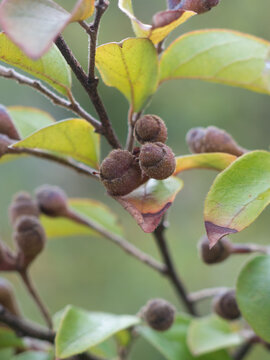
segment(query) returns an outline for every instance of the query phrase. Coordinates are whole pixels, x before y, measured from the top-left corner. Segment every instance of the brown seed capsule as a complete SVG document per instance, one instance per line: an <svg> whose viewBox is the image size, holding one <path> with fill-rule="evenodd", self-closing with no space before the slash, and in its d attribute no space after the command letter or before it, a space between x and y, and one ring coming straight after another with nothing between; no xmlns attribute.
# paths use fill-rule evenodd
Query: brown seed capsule
<svg viewBox="0 0 270 360"><path fill-rule="evenodd" d="M100 169L100 176L103 183L106 188L111 195L116 196L123 196L129 193L135 189L142 184L143 180L142 172L138 163L135 158L129 151L123 150L117 149L119 150L114 150L105 158L101 164Z"/></svg>
<svg viewBox="0 0 270 360"><path fill-rule="evenodd" d="M0 158L4 155L5 155L8 149L8 146L12 145L13 142L14 144L14 141L7 136L3 134L0 134Z"/></svg>
<svg viewBox="0 0 270 360"><path fill-rule="evenodd" d="M20 316L20 312L18 306L15 296L14 292L13 287L10 282L9 283L6 279L0 278L0 304L5 307L8 311L17 316Z"/></svg>
<svg viewBox="0 0 270 360"><path fill-rule="evenodd" d="M158 331L165 331L169 329L173 325L176 311L173 305L166 301L162 299L153 299L148 302L143 310L142 316L150 327Z"/></svg>
<svg viewBox="0 0 270 360"><path fill-rule="evenodd" d="M36 189L35 194L36 194L37 202L41 212L42 212L48 216L54 217L61 216L65 216L68 211L68 199L65 193L60 187L47 185L43 185Z"/></svg>
<svg viewBox="0 0 270 360"><path fill-rule="evenodd" d="M158 142L159 143L147 143L142 146L139 157L140 165L142 170L145 174L151 178L161 180L167 178L173 174L176 166L175 157L172 151L169 147L162 143Z"/></svg>
<svg viewBox="0 0 270 360"><path fill-rule="evenodd" d="M9 208L9 215L12 225L16 222L17 218L23 215L29 215L38 217L40 213L39 210L37 203L31 197L29 193L25 192L19 192L19 193L15 195Z"/></svg>
<svg viewBox="0 0 270 360"><path fill-rule="evenodd" d="M31 216L20 216L15 224L13 237L15 242L17 246L18 260L18 266L22 268L26 268L36 257L43 249L45 245L46 241L46 235L44 230L38 218Z"/></svg>
<svg viewBox="0 0 270 360"><path fill-rule="evenodd" d="M167 140L167 129L165 124L163 120L157 116L155 115L146 115L138 119L138 120L135 125L134 132L136 138L139 143L143 144L147 142L160 142L165 143Z"/></svg>
<svg viewBox="0 0 270 360"><path fill-rule="evenodd" d="M15 256L10 249L5 243L0 240L0 271L12 271L16 270L16 258Z"/></svg>
<svg viewBox="0 0 270 360"><path fill-rule="evenodd" d="M209 126L211 127L203 128L200 127L191 129L187 134L186 140L191 152L196 153L222 152L231 154L236 156L240 156L244 154L246 150L239 146L232 137L232 136L225 131L214 126Z"/></svg>
<svg viewBox="0 0 270 360"><path fill-rule="evenodd" d="M215 312L221 317L227 320L233 320L238 319L241 315L240 311L238 307L235 294L235 290L231 290L222 293L213 299L213 307Z"/></svg>
<svg viewBox="0 0 270 360"><path fill-rule="evenodd" d="M16 140L20 140L20 137L16 128L13 122L6 109L3 105L0 105L0 133L6 135L10 138Z"/></svg>
<svg viewBox="0 0 270 360"><path fill-rule="evenodd" d="M218 263L222 262L226 259L231 255L232 247L231 243L230 242L227 238L222 238L211 250L209 247L209 242L208 238L205 236L200 240L199 245L199 250L200 256L204 263L208 264L209 265Z"/></svg>
<svg viewBox="0 0 270 360"><path fill-rule="evenodd" d="M201 14L210 10L219 4L219 0L182 0L179 5L179 8L196 12L196 13Z"/></svg>

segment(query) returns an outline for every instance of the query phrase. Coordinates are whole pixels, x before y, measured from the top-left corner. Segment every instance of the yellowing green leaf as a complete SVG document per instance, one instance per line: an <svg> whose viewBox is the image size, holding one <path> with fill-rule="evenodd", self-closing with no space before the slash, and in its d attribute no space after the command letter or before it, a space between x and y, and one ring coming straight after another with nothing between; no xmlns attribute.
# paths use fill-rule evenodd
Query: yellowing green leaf
<svg viewBox="0 0 270 360"><path fill-rule="evenodd" d="M198 79L240 87L263 93L270 93L269 84L264 77L265 61L270 46L270 42L242 33L234 31L217 29L205 30L187 33L177 39L165 50L160 61L160 82L171 79L179 79L183 78Z"/></svg>
<svg viewBox="0 0 270 360"><path fill-rule="evenodd" d="M183 171L195 169L211 169L221 171L228 167L231 163L237 159L237 157L233 155L225 153L202 153L200 154L196 154L176 157L176 169L174 175L175 175Z"/></svg>
<svg viewBox="0 0 270 360"><path fill-rule="evenodd" d="M196 14L195 12L182 10L169 10L161 12L156 15L153 20L154 24L152 25L145 24L136 18L134 14L132 4L132 0L119 0L118 4L120 9L130 18L134 32L137 37L144 37L148 38L155 44L157 44L163 40L176 28L188 20L188 19Z"/></svg>
<svg viewBox="0 0 270 360"><path fill-rule="evenodd" d="M103 204L99 202L93 200L87 199L69 199L69 205L71 209L85 218L90 220L96 223L101 226L105 229L117 235L123 235L123 230L118 221L117 217L112 213L110 209ZM41 217L42 224L45 229L46 233L49 238L62 237L72 236L89 235L100 236L98 233L88 227L78 224L70 220L63 218L55 218L44 216Z"/></svg>
<svg viewBox="0 0 270 360"><path fill-rule="evenodd" d="M151 179L129 194L125 196L116 198L119 203L133 216L143 231L149 233L153 232L160 222L161 219L164 214L172 204L178 192L182 189L183 185L182 180L175 177L171 177L165 180L159 181Z"/></svg>
<svg viewBox="0 0 270 360"><path fill-rule="evenodd" d="M253 151L242 156L232 163L228 168L218 175L211 188L206 198L204 212L205 224L208 236L211 246L215 245L219 239L226 235L241 231L253 222L270 202L270 153L265 151Z"/></svg>
<svg viewBox="0 0 270 360"><path fill-rule="evenodd" d="M57 332L56 341L56 356L62 359L64 359L85 351L94 346L98 345L118 332L139 323L140 319L138 317L126 315L116 315L104 313L87 312L87 311L77 308L68 306L62 318L59 329Z"/></svg>
<svg viewBox="0 0 270 360"><path fill-rule="evenodd" d="M74 22L76 21L80 21L84 20L88 18L93 14L95 7L95 0L79 0L76 5L72 13L72 17L70 21Z"/></svg>
<svg viewBox="0 0 270 360"><path fill-rule="evenodd" d="M60 52L54 44L49 51L39 61L34 61L27 57L17 46L12 43L4 33L0 33L0 60L10 65L17 67L46 82L59 92L67 96L69 95L71 87L71 71Z"/></svg>
<svg viewBox="0 0 270 360"><path fill-rule="evenodd" d="M103 45L97 48L96 59L96 64L104 82L109 86L113 86L123 93L132 105L134 111L139 111L150 96L156 91L158 76L158 59L156 49L150 40L146 39L135 39L131 38L119 43L111 43Z"/></svg>
<svg viewBox="0 0 270 360"><path fill-rule="evenodd" d="M99 161L99 146L100 139L99 135L94 132L94 127L85 120L81 119L70 119L61 121L41 129L26 138L25 139L14 144L13 147L20 148L26 148L43 150L49 152L51 152L61 157L73 158L73 159L86 164L97 169Z"/></svg>

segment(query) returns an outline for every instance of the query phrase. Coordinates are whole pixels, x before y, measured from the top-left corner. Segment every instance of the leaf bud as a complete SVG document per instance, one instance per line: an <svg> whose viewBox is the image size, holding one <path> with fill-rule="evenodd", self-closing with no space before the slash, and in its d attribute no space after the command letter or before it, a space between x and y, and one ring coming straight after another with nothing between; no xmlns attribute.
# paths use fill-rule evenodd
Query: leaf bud
<svg viewBox="0 0 270 360"><path fill-rule="evenodd" d="M145 115L137 120L136 125L135 123L134 133L137 140L140 144L143 144L147 142L160 142L165 143L167 140L167 129L165 124L163 120L159 117L155 115Z"/></svg>
<svg viewBox="0 0 270 360"><path fill-rule="evenodd" d="M46 241L46 235L44 230L38 218L31 216L22 216L17 219L15 224L13 238L15 242L17 247L18 263L18 267L23 269L27 267L41 252L44 249Z"/></svg>
<svg viewBox="0 0 270 360"><path fill-rule="evenodd" d="M9 210L9 215L11 223L14 224L18 218L19 217L25 215L29 215L33 216L38 217L40 213L39 210L37 203L31 197L29 193L25 192L19 192L19 193L15 195L10 205Z"/></svg>
<svg viewBox="0 0 270 360"><path fill-rule="evenodd" d="M182 0L176 8L180 8L184 10L187 10L196 12L197 14L201 14L211 10L211 9L219 4L219 0Z"/></svg>
<svg viewBox="0 0 270 360"><path fill-rule="evenodd" d="M35 193L37 201L40 211L44 213L45 215L53 217L64 216L68 213L68 199L65 193L60 187L47 185L42 185L36 189Z"/></svg>
<svg viewBox="0 0 270 360"><path fill-rule="evenodd" d="M213 301L213 308L216 313L221 317L227 320L234 320L238 319L241 315L240 311L238 307L236 299L235 290L230 290L225 292L224 292L215 297Z"/></svg>
<svg viewBox="0 0 270 360"><path fill-rule="evenodd" d="M225 131L214 126L210 126L206 128L199 127L191 129L187 134L186 141L192 153L198 153L221 152L228 153L236 156L240 156L244 154L246 150L239 146L229 133Z"/></svg>
<svg viewBox="0 0 270 360"><path fill-rule="evenodd" d="M147 143L142 146L139 157L139 160L141 168L144 173L151 178L159 180L166 179L174 173L176 165L175 157L170 147L160 142L155 143Z"/></svg>
<svg viewBox="0 0 270 360"><path fill-rule="evenodd" d="M0 304L6 308L9 312L17 316L20 316L20 312L18 306L15 296L13 287L10 282L3 278L0 278Z"/></svg>
<svg viewBox="0 0 270 360"><path fill-rule="evenodd" d="M142 312L143 319L145 320L150 327L157 331L165 331L169 329L173 325L176 311L173 305L166 301L162 299L154 299L149 301L143 309Z"/></svg>
<svg viewBox="0 0 270 360"><path fill-rule="evenodd" d="M143 183L143 178L141 170L139 165L135 157L129 151L117 149L112 151L102 162L100 168L100 176L101 180L108 191L112 196L123 196L129 193L135 189Z"/></svg>
<svg viewBox="0 0 270 360"><path fill-rule="evenodd" d="M220 240L214 247L210 249L209 245L209 241L207 237L208 236L203 236L199 243L199 253L201 258L203 262L209 265L210 265L222 262L230 256L232 251L232 245L230 241L225 237L221 239Z"/></svg>
<svg viewBox="0 0 270 360"><path fill-rule="evenodd" d="M6 109L3 105L0 105L0 133L5 135L12 139L16 140L20 140L20 137L16 128L13 122Z"/></svg>

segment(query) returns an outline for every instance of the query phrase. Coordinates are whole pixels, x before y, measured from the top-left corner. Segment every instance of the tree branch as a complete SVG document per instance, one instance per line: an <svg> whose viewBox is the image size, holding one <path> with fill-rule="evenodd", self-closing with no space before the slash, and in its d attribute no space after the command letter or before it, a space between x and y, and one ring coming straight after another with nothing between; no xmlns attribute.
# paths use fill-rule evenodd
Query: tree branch
<svg viewBox="0 0 270 360"><path fill-rule="evenodd" d="M167 267L167 271L165 275L166 275L174 287L178 295L185 305L189 313L196 316L197 312L195 308L194 303L189 299L188 294L179 276L178 275L174 265L164 236L164 232L166 228L164 225L164 219L154 232L154 236L159 249L165 263Z"/></svg>
<svg viewBox="0 0 270 360"><path fill-rule="evenodd" d="M97 131L105 136L110 145L114 148L121 148L121 145L113 129L106 110L104 105L99 95L97 90L98 80L96 79L90 82L88 81L88 77L68 46L61 35L55 41L56 45L71 68L73 72L79 81L86 91L92 102L99 117L102 124L102 128Z"/></svg>
<svg viewBox="0 0 270 360"><path fill-rule="evenodd" d="M246 343L241 346L241 347L237 349L233 356L233 359L236 360L240 360L244 359L245 356L252 350L254 343L250 341L247 341Z"/></svg>
<svg viewBox="0 0 270 360"><path fill-rule="evenodd" d="M224 291L228 290L228 288L224 287L217 287L219 288L215 288L203 289L189 294L188 297L191 302L196 302L209 298L213 297L219 294Z"/></svg>
<svg viewBox="0 0 270 360"><path fill-rule="evenodd" d="M17 81L20 84L29 86L39 92L50 100L51 100L53 104L65 108L70 111L83 118L91 124L93 125L96 130L101 130L101 123L89 114L75 101L70 102L64 99L57 95L45 86L40 82L27 77L21 74L10 68L6 68L0 65L0 77Z"/></svg>
<svg viewBox="0 0 270 360"><path fill-rule="evenodd" d="M132 256L136 258L143 263L149 266L162 274L166 274L166 267L158 262L150 256L143 252L127 241L121 237L106 230L101 226L95 222L91 221L76 213L69 209L69 213L65 216L73 221L86 226L93 229L106 238L110 240L119 247L127 253Z"/></svg>

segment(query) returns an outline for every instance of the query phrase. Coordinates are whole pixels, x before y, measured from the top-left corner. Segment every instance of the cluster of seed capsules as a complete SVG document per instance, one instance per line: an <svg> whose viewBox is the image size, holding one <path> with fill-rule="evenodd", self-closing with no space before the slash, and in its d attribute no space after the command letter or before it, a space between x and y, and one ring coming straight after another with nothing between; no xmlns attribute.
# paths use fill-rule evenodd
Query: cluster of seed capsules
<svg viewBox="0 0 270 360"><path fill-rule="evenodd" d="M144 183L150 178L160 180L166 179L174 173L176 165L174 153L165 143L167 140L167 129L163 120L155 115L145 115L137 120L134 129L134 135L136 139L142 146L134 149L132 153L126 150L117 149L112 151L102 162L100 168L100 177L109 194L113 196L123 196L129 193Z"/></svg>

